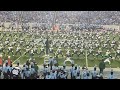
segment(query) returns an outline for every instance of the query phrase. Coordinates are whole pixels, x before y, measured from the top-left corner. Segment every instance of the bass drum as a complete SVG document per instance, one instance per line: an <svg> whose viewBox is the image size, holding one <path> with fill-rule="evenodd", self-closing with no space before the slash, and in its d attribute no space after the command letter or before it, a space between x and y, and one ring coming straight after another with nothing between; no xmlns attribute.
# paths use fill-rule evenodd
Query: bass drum
<svg viewBox="0 0 120 90"><path fill-rule="evenodd" d="M70 62L72 66L73 63L74 65L74 61L69 58L68 58L64 61L64 65L66 65L66 62Z"/></svg>

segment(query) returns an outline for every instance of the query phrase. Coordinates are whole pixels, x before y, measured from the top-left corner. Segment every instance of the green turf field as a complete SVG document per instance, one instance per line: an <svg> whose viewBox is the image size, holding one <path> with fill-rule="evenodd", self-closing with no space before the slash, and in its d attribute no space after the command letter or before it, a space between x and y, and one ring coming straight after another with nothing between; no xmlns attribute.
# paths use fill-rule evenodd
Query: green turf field
<svg viewBox="0 0 120 90"><path fill-rule="evenodd" d="M14 62L17 58L20 62L20 64L23 64L30 58L29 55L30 54L24 55L25 52L24 47L20 47L22 48L22 56L18 55L13 56L12 54L8 54L11 56L11 60L15 63L17 62ZM95 65L99 65L99 63L102 59L103 58L99 56L97 60L97 58L93 58L93 56L91 55L87 57L88 59L88 65L89 67L93 67ZM71 58L74 60L75 64L77 64L81 66L85 65L86 64L86 60L85 55L80 55L80 57L78 57L75 55ZM39 56L35 54L34 57L36 61L39 65L42 65L44 61L44 54L39 57ZM113 60L115 61L111 61L111 67L120 67L120 61L118 60ZM57 60L58 60L59 65L63 65L63 63L65 59L65 57L63 57L59 56ZM9 35L9 32L8 32L6 37L3 38L1 42L3 42L7 39L5 38L9 38L11 42L15 37L11 38ZM26 34L22 37L20 38L24 38L25 36L25 40L31 40L32 38L33 37L29 36L29 34ZM5 56L3 53L2 56L3 54L3 59L6 60L8 55L7 52L7 45L5 48L5 54L6 52ZM118 40L118 37L120 36L116 35L115 39ZM112 41L112 39L113 35L111 33L110 37ZM16 49L16 47L17 45L13 47L14 49L14 53ZM112 49L109 50L112 52L113 52L113 57L114 55L114 53ZM106 63L106 66L109 67L110 67L109 64ZM38 46L38 51L40 51L40 46ZM106 50L104 48L103 52L104 54ZM0 33L2 34L1 36L0 39L2 36L3 35L2 33L2 32ZM67 65L70 65L70 63L67 63ZM17 37L19 34L20 33L17 33ZM54 52L56 49L57 48L54 48ZM64 54L65 56L65 52L64 50ZM52 56L54 55L49 54ZM14 35L14 34L15 33L11 34ZM39 39L39 37L36 38ZM63 48L62 48L63 50L65 49ZM20 39L19 37L18 40Z"/></svg>

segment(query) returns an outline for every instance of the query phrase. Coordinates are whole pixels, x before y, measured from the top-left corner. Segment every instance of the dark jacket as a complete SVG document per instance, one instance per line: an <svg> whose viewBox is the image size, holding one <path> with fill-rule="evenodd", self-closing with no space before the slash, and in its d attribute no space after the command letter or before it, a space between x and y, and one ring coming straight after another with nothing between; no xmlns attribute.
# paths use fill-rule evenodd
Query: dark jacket
<svg viewBox="0 0 120 90"><path fill-rule="evenodd" d="M105 63L103 61L99 63L99 69L105 69Z"/></svg>

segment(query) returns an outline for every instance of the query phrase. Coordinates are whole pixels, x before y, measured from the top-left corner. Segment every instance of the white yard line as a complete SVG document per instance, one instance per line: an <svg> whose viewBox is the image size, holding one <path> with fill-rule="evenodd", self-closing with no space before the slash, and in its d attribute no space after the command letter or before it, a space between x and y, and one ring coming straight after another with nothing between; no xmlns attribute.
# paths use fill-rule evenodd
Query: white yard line
<svg viewBox="0 0 120 90"><path fill-rule="evenodd" d="M14 60L13 64L14 63L18 60L24 55L25 55L26 51L25 53L20 56L20 57L15 60Z"/></svg>
<svg viewBox="0 0 120 90"><path fill-rule="evenodd" d="M88 63L87 54L87 49L86 51L86 67L88 67Z"/></svg>
<svg viewBox="0 0 120 90"><path fill-rule="evenodd" d="M24 56L26 52L24 53L20 56L20 57L15 60L14 60L13 64L14 63L18 60L21 61L19 59L23 56ZM31 47L30 50L32 49ZM38 43L38 42L37 41L37 43Z"/></svg>

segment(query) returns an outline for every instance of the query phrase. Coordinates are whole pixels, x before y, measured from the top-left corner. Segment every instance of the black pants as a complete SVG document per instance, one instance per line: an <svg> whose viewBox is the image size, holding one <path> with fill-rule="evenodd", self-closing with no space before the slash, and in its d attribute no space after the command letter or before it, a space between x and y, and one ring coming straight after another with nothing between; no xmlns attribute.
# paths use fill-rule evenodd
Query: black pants
<svg viewBox="0 0 120 90"><path fill-rule="evenodd" d="M26 77L25 75L25 79L30 79L30 77Z"/></svg>
<svg viewBox="0 0 120 90"><path fill-rule="evenodd" d="M2 74L4 75L4 79L9 79L9 75L6 73Z"/></svg>
<svg viewBox="0 0 120 90"><path fill-rule="evenodd" d="M92 76L92 79L96 79L97 78Z"/></svg>
<svg viewBox="0 0 120 90"><path fill-rule="evenodd" d="M20 76L16 75L11 78L15 79L19 79L19 77Z"/></svg>
<svg viewBox="0 0 120 90"><path fill-rule="evenodd" d="M0 69L0 78L1 80L1 75L2 71Z"/></svg>
<svg viewBox="0 0 120 90"><path fill-rule="evenodd" d="M35 75L36 76L35 74L31 74L30 79L36 79Z"/></svg>
<svg viewBox="0 0 120 90"><path fill-rule="evenodd" d="M103 69L100 68L100 73L104 74L103 73Z"/></svg>

